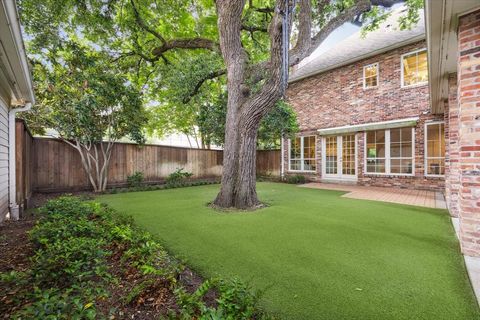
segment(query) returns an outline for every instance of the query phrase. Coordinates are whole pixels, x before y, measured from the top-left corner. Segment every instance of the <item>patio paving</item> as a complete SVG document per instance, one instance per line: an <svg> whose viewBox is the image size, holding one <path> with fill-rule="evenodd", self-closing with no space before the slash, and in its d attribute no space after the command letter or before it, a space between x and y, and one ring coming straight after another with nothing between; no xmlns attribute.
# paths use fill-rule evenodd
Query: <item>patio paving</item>
<svg viewBox="0 0 480 320"><path fill-rule="evenodd" d="M308 183L300 186L301 187L321 189L331 190L348 191L342 197L357 199L370 200L403 204L442 209L446 209L445 201L442 193L437 191L421 190L400 189L396 188L372 187L353 185L345 184L323 183Z"/></svg>

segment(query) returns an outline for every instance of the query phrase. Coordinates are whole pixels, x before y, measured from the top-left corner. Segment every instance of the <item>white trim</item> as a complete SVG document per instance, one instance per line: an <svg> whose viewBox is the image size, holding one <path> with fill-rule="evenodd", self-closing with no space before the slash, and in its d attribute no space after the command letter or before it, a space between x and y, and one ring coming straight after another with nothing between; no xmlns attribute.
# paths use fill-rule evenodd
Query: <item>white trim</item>
<svg viewBox="0 0 480 320"><path fill-rule="evenodd" d="M419 119L419 117L413 117L407 118L378 122L374 122L354 125L349 125L337 127L316 130L323 135L329 135L329 131L332 132L330 135L336 134L334 132L338 130L350 130L344 133L350 132L361 131L374 130L378 130L374 128L369 129L369 127L382 126L387 126L391 125L394 129L396 126L401 127L407 127L411 125L406 124L412 122L417 122ZM380 130L382 129L377 129Z"/></svg>
<svg viewBox="0 0 480 320"><path fill-rule="evenodd" d="M363 89L366 90L373 89L379 87L379 72L380 72L379 68L379 64L378 62L363 66ZM365 69L372 66L376 66L376 86L366 87Z"/></svg>
<svg viewBox="0 0 480 320"><path fill-rule="evenodd" d="M294 138L300 138L300 158L291 159L291 139L288 139L288 158L287 156L288 164L288 171L291 172L295 172L316 173L317 171L317 139L316 135L310 135L298 136ZM315 157L313 158L309 158L305 159L304 156L304 138L307 137L314 137L314 151ZM304 170L304 161L306 160L314 160L315 162L315 170ZM291 161L293 160L299 160L301 169L297 170L291 169Z"/></svg>
<svg viewBox="0 0 480 320"><path fill-rule="evenodd" d="M400 176L411 177L415 176L415 160L416 156L415 151L415 127L411 127L412 133L412 173L391 173L391 162L390 147L391 143L390 138L390 129L379 129L385 131L385 157L380 159L385 159L385 173L367 172L367 133L364 134L364 169L363 176Z"/></svg>
<svg viewBox="0 0 480 320"><path fill-rule="evenodd" d="M401 55L400 59L401 65L400 67L401 71L401 88L410 88L423 86L428 85L429 81L421 82L409 85L404 85L404 72L403 63L404 57L410 55L425 51L427 55L427 74L428 72L428 53L427 48L421 48Z"/></svg>
<svg viewBox="0 0 480 320"><path fill-rule="evenodd" d="M445 171L445 166L446 154L442 157L428 157L428 149L427 140L428 142L427 133L427 126L429 125L442 124L444 125L444 131L445 129L445 121L441 120L433 120L435 121L431 121L425 122L424 127L424 175L425 177L440 178L445 177L445 174L441 174L437 175L433 174L428 174L428 169L427 165L428 159L442 159L443 157L444 165L444 169ZM445 144L444 149L446 149L446 145Z"/></svg>
<svg viewBox="0 0 480 320"><path fill-rule="evenodd" d="M354 182L358 180L358 154L357 150L358 146L358 137L357 133L348 133L350 134L335 135L337 143L337 174L326 174L326 141L327 137L322 137L322 166L321 177L322 181L350 181ZM343 137L346 135L354 135L354 148L355 170L355 174L351 175L343 174Z"/></svg>

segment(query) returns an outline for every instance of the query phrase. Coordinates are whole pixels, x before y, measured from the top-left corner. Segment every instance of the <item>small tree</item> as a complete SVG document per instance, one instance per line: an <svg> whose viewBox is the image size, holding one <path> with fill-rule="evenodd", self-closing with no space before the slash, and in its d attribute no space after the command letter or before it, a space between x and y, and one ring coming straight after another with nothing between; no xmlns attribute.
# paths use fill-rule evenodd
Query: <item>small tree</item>
<svg viewBox="0 0 480 320"><path fill-rule="evenodd" d="M108 167L114 143L125 136L138 143L143 143L144 139L142 131L146 118L139 92L121 75L104 55L100 52L89 50L75 42L69 42L61 46L63 48L55 53L55 58L48 61L34 61L34 78L38 100L37 107L45 115L40 118L27 118L28 122L42 122L31 124L37 127L41 126L55 130L54 135L77 150L81 158L83 167L95 192L100 192L106 190L107 182Z"/></svg>

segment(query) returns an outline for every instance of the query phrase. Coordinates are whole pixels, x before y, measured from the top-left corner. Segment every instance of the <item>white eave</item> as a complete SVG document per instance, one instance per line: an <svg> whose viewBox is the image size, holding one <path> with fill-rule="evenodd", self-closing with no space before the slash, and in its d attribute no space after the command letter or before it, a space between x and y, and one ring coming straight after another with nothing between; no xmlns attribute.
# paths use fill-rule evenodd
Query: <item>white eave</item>
<svg viewBox="0 0 480 320"><path fill-rule="evenodd" d="M320 135L334 135L346 133L350 133L363 131L378 130L396 128L417 126L416 125L420 117L412 117L410 118L398 119L394 120L379 122L373 122L361 124L344 126L322 129L317 130Z"/></svg>
<svg viewBox="0 0 480 320"><path fill-rule="evenodd" d="M480 0L425 0L425 13L427 44L428 48L429 74L430 100L432 113L437 114L443 113L445 104L448 98L448 78L450 73L456 72L457 68L457 37L458 17L472 11L480 8Z"/></svg>
<svg viewBox="0 0 480 320"><path fill-rule="evenodd" d="M2 0L0 3L0 85L4 95L12 101L8 103L17 104L34 103L34 94L31 75L29 69L21 31L19 18L14 0Z"/></svg>

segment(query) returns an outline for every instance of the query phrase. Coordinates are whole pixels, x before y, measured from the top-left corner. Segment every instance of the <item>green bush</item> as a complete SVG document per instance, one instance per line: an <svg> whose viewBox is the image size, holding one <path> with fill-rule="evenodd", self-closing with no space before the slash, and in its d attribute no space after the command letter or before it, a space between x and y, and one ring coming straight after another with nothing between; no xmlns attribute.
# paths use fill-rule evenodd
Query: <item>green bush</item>
<svg viewBox="0 0 480 320"><path fill-rule="evenodd" d="M102 314L96 307L96 301L108 297L108 286L118 280L108 270L108 258L112 255L111 248L121 248L120 262L129 270L134 269L145 277L120 301L127 305L147 291L159 280L165 283L175 296L178 309L170 311L175 319L266 319L256 308L257 295L252 294L247 286L235 279L231 281L219 280L212 281L206 280L194 293L189 293L178 280L183 269L182 265L170 257L160 244L154 240L149 233L133 228L133 219L115 213L107 207L96 202L87 202L73 196L64 196L47 202L40 210L42 216L29 235L35 249L29 271L0 273L0 286L16 292L15 297L20 303L13 318L30 319L88 319L107 318L107 314ZM215 307L206 305L203 298L210 290L215 290L218 294Z"/></svg>
<svg viewBox="0 0 480 320"><path fill-rule="evenodd" d="M141 186L144 180L144 176L143 172L139 171L135 171L131 176L130 174L127 178L127 183L129 187L137 187Z"/></svg>
<svg viewBox="0 0 480 320"><path fill-rule="evenodd" d="M306 177L302 175L298 175L299 174L295 175L290 175L286 176L285 181L290 184L302 184L306 183Z"/></svg>
<svg viewBox="0 0 480 320"><path fill-rule="evenodd" d="M184 183L186 179L190 178L193 174L194 173L183 171L185 169L181 168L178 168L166 178L166 185L169 187L176 187L183 186Z"/></svg>

